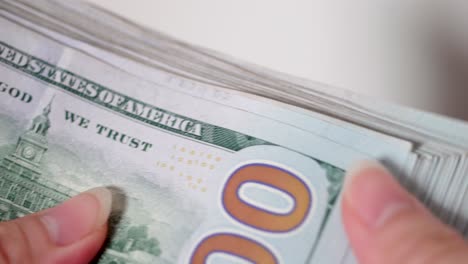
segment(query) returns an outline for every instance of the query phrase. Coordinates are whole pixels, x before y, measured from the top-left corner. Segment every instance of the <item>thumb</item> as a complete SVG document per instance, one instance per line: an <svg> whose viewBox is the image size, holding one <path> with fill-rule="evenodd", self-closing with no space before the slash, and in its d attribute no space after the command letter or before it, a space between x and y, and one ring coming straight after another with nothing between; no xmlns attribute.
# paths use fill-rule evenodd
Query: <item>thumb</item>
<svg viewBox="0 0 468 264"><path fill-rule="evenodd" d="M360 263L365 264L377 263L382 264L419 263L423 264L430 263L442 263L447 264L466 263L468 259L468 245L456 232L443 224L433 216L412 196L399 185L388 171L378 164L371 162L366 162L349 172L343 195L342 211L344 224L351 244Z"/></svg>
<svg viewBox="0 0 468 264"><path fill-rule="evenodd" d="M112 198L111 192L105 188L96 188L78 195L56 207L11 221L0 223L0 263L74 263L78 264L89 263L100 249L106 237L107 227L106 223L110 213Z"/></svg>

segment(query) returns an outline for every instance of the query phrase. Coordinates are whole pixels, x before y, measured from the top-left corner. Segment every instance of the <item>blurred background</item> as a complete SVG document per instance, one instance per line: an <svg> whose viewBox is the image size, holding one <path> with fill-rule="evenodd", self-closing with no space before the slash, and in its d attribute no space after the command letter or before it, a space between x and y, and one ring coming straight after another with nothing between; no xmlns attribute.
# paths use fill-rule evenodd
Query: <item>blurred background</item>
<svg viewBox="0 0 468 264"><path fill-rule="evenodd" d="M160 31L182 40L219 51L253 63L301 77L357 92L374 98L392 101L414 107L468 120L468 0L356 0L352 1L338 0L200 0L196 1L190 0L87 0L95 4L143 25Z"/></svg>

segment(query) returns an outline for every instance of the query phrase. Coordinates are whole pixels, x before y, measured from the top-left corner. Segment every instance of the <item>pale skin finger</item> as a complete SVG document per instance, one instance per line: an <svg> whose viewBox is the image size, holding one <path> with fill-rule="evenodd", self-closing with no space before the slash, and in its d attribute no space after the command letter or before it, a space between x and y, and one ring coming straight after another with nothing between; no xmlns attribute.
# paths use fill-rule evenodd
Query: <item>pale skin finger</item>
<svg viewBox="0 0 468 264"><path fill-rule="evenodd" d="M425 264L438 263L449 264L468 263L468 245L455 231L443 224L435 217L418 201L399 185L385 168L374 162L365 162L348 173L343 195L342 210L344 224L351 244L360 263L365 264L399 264L403 263L418 264Z"/></svg>
<svg viewBox="0 0 468 264"><path fill-rule="evenodd" d="M78 264L89 263L100 249L106 237L107 229L107 220L111 211L112 196L110 191L105 188L97 188L81 194L56 207L18 219L11 221L0 223L0 263L57 263Z"/></svg>

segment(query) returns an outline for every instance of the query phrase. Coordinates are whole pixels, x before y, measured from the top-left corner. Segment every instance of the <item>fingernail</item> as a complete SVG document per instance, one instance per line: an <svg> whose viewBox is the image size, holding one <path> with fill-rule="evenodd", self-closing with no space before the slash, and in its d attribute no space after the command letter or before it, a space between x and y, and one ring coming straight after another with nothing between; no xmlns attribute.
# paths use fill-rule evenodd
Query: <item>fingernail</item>
<svg viewBox="0 0 468 264"><path fill-rule="evenodd" d="M44 225L49 235L50 239L58 245L62 246L71 244L77 241L96 230L102 227L107 221L110 214L112 203L112 195L110 190L104 187L100 187L84 192L57 206L46 211L40 218Z"/></svg>
<svg viewBox="0 0 468 264"><path fill-rule="evenodd" d="M344 190L344 199L351 207L354 212L361 218L362 222L370 228L378 228L384 225L390 219L404 210L410 210L415 207L414 202L410 195L403 189L388 171L381 165L373 161L366 161L358 164L347 172Z"/></svg>

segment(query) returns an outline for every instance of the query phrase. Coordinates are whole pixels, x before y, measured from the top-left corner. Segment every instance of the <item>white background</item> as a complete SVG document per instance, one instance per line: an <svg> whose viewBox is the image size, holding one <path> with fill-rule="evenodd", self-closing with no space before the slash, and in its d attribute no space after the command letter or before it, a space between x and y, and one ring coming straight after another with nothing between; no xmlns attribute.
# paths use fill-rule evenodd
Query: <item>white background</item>
<svg viewBox="0 0 468 264"><path fill-rule="evenodd" d="M163 32L185 41L220 51L251 62L298 76L379 98L468 119L468 113L465 109L468 69L467 50L463 47L468 47L468 0L356 0L352 1L338 0L171 0L87 0L139 23Z"/></svg>

